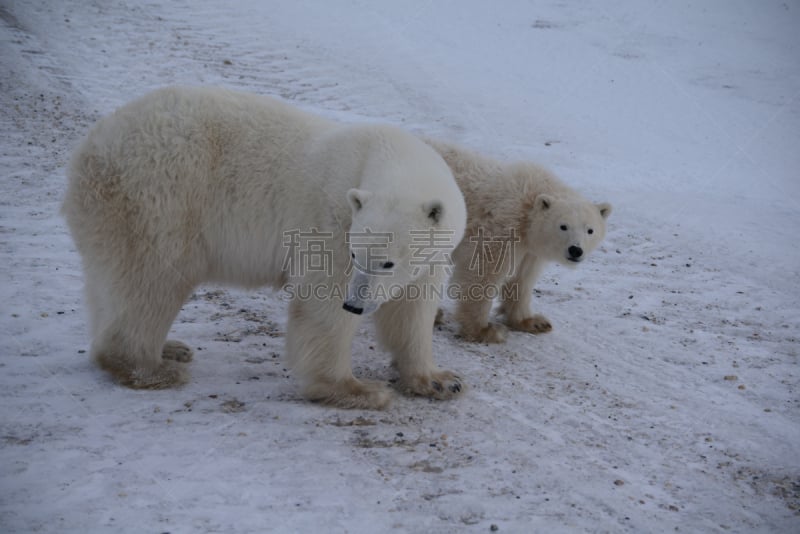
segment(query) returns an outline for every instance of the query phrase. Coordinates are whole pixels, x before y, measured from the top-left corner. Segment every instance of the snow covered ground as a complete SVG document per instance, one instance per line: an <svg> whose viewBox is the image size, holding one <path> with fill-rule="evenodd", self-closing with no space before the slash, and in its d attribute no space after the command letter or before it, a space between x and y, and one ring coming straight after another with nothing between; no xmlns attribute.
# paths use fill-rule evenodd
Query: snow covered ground
<svg viewBox="0 0 800 534"><path fill-rule="evenodd" d="M792 2L512 1L338 2L167 0L2 0L0 9L0 531L7 532L796 532L800 531L800 256L797 237L800 226L800 6ZM58 212L69 151L97 118L152 88L174 83L213 84L280 96L302 107L340 120L388 122L475 148L500 159L536 159L592 198L615 205L605 245L577 270L549 268L538 287L534 305L554 322L555 332L540 337L514 333L504 346L474 345L459 340L451 317L435 336L437 361L465 376L471 390L456 402L399 397L387 412L341 411L304 403L282 361L286 295L203 286L185 306L171 334L197 348L190 385L175 391L130 391L114 384L89 362L79 258ZM393 376L367 322L353 347L357 374L388 380Z"/></svg>

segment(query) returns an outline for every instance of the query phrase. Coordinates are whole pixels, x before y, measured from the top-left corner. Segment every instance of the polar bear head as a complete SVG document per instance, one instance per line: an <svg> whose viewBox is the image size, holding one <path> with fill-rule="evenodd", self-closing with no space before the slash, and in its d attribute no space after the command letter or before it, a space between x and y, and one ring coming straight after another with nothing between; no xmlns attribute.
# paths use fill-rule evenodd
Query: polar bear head
<svg viewBox="0 0 800 534"><path fill-rule="evenodd" d="M463 199L454 183L450 193L421 198L418 192L410 191L405 194L376 192L355 188L348 191L347 196L352 212L352 221L348 237L348 243L352 270L343 309L358 314L368 314L376 310L385 301L398 298L431 298L424 287L418 286L411 295L410 286L417 284L423 278L432 283L441 283L442 277L438 275L450 268L451 254L462 238L466 222L466 211Z"/></svg>
<svg viewBox="0 0 800 534"><path fill-rule="evenodd" d="M545 194L539 194L535 198L528 214L528 223L525 236L526 246L535 251L537 256L569 266L576 266L588 256L604 238L606 231L606 221L612 210L611 205L607 203L594 204L581 198L561 198Z"/></svg>

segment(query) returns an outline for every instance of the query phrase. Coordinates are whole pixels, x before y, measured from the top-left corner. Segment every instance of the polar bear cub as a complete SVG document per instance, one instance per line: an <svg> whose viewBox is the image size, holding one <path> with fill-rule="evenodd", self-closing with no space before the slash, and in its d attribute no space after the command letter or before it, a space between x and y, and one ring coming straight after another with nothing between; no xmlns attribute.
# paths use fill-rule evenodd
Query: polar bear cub
<svg viewBox="0 0 800 534"><path fill-rule="evenodd" d="M413 266L412 231L439 233L436 244L442 254L450 254L463 236L466 220L465 202L446 164L434 150L400 129L377 125L343 125L306 113L273 98L211 88L174 87L155 91L100 120L77 149L70 164L68 188L62 209L83 262L94 360L124 385L135 388L163 388L184 384L192 351L184 343L166 340L167 332L183 303L199 283L212 282L249 287L267 285L292 289L286 338L288 360L309 399L342 407L384 408L392 395L385 384L355 379L351 367L351 343L361 316L374 312L378 335L392 356L403 392L437 398L450 398L463 390L460 377L433 364L432 327L441 292L426 291L423 298L409 298L406 289L444 285L447 272ZM322 269L289 252L297 235L320 235L327 255ZM367 256L351 236L370 237L383 236L380 249Z"/></svg>
<svg viewBox="0 0 800 534"><path fill-rule="evenodd" d="M531 313L530 304L533 287L544 267L552 261L573 267L582 262L605 237L606 221L612 210L610 204L589 202L547 170L528 162L506 165L457 146L427 139L449 165L464 195L468 212L468 223L465 237L454 253L455 266L449 294L456 295L456 318L461 327L461 334L466 340L495 343L505 341L507 328L536 334L551 331L552 325L544 315ZM496 296L501 300L500 313L505 325L489 321L493 301Z"/></svg>

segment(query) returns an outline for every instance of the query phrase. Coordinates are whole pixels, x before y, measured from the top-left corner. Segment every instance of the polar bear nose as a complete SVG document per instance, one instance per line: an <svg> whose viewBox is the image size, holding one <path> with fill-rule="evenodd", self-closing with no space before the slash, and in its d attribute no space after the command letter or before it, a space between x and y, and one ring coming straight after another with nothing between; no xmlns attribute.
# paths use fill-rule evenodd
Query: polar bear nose
<svg viewBox="0 0 800 534"><path fill-rule="evenodd" d="M394 266L394 262L390 261L386 261L388 262L383 263L382 268L385 269L392 269Z"/></svg>
<svg viewBox="0 0 800 534"><path fill-rule="evenodd" d="M569 253L572 258L579 258L583 255L583 251L581 247L577 246L571 246L567 249Z"/></svg>

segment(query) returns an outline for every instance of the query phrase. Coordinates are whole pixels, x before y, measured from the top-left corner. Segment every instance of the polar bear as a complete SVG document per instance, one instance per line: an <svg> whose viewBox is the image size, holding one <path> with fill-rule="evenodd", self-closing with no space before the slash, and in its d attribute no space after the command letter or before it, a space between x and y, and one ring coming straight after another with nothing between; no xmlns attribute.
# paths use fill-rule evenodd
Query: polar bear
<svg viewBox="0 0 800 534"><path fill-rule="evenodd" d="M460 324L462 337L471 341L497 343L505 341L507 328L536 334L550 331L553 327L545 316L531 313L530 304L533 287L544 267L552 261L574 268L589 255L605 237L606 221L612 210L611 204L589 202L547 170L530 162L504 164L457 146L430 139L425 139L446 160L467 202L468 220L465 237L452 255L455 266L449 293L456 298L456 319ZM489 317L495 296L501 299L499 311L506 325L490 322Z"/></svg>
<svg viewBox="0 0 800 534"><path fill-rule="evenodd" d="M427 291L424 298L409 298L404 289L445 285L446 270L413 268L410 231L437 231L440 253L450 254L463 236L466 220L465 202L446 164L436 152L415 137L393 127L377 125L344 125L304 112L273 98L213 88L172 87L152 92L99 121L77 149L69 166L69 182L62 210L83 261L94 360L121 383L132 388L165 388L185 383L192 352L184 343L166 340L167 332L183 303L199 283L211 282L250 287L266 285L296 289L289 307L286 345L288 361L309 399L341 407L379 409L388 405L392 391L382 383L357 380L351 372L351 342L362 315L374 312L378 336L391 353L403 392L441 399L456 396L463 388L460 377L433 364L432 328L441 292ZM293 237L303 233L319 237L326 252L324 270L288 255ZM381 249L367 257L351 236L384 236Z"/></svg>

